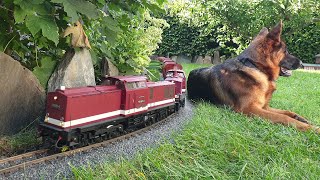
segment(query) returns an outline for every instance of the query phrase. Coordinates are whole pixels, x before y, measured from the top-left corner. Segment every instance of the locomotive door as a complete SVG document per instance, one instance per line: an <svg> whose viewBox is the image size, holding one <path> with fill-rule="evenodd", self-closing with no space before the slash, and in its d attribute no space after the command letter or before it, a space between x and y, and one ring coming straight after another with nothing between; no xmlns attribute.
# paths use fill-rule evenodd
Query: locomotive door
<svg viewBox="0 0 320 180"><path fill-rule="evenodd" d="M147 92L149 92L145 82L136 82L136 86L137 88L134 92L134 97L135 101L134 104L135 108L135 112L138 112L147 110L148 106L147 108L148 102L148 98L147 100L149 93Z"/></svg>
<svg viewBox="0 0 320 180"><path fill-rule="evenodd" d="M127 82L126 85L127 91L126 91L128 99L128 106L129 112L127 113L132 113L139 112L147 110L148 100L148 98L147 100L149 94L147 93L149 92L145 82Z"/></svg>
<svg viewBox="0 0 320 180"><path fill-rule="evenodd" d="M147 102L146 98L147 98L146 90L144 89L138 89L140 90L136 90L134 94L134 107L136 111L138 111L142 108L145 108L147 106Z"/></svg>

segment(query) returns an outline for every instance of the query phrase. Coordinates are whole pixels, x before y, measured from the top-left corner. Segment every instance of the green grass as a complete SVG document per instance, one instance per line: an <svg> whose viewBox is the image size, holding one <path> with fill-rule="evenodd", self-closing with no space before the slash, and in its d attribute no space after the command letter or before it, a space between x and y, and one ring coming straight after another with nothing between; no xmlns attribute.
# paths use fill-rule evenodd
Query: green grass
<svg viewBox="0 0 320 180"><path fill-rule="evenodd" d="M194 69L206 67L210 66L210 64L191 64L183 63L182 65L185 72L188 77L190 71Z"/></svg>
<svg viewBox="0 0 320 180"><path fill-rule="evenodd" d="M188 179L318 179L320 175L320 136L312 132L300 132L290 127L272 124L259 118L249 118L233 112L227 108L219 108L207 103L199 103L194 110L195 114L182 133L174 135L174 144L167 142L154 149L150 149L141 153L131 160L124 159L119 162L107 162L103 164L82 168L72 168L74 175L77 179ZM320 99L320 74L296 71L292 77L278 79L278 88L271 103L272 107L292 110L306 117L312 122L320 125L320 113L319 109ZM184 65L187 72L194 67Z"/></svg>
<svg viewBox="0 0 320 180"><path fill-rule="evenodd" d="M37 132L36 128L31 128L26 130L25 130L16 134L12 136L4 136L0 137L0 155L3 156L12 156L18 154L35 149L35 147L41 143L41 141L37 136Z"/></svg>

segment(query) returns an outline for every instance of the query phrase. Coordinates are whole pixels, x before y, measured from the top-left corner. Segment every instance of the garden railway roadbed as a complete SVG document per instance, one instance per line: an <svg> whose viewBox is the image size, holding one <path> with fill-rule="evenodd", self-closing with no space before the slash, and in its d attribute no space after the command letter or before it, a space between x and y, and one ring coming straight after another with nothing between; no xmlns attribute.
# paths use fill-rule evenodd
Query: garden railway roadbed
<svg viewBox="0 0 320 180"><path fill-rule="evenodd" d="M155 147L160 143L171 137L172 133L176 133L182 130L185 124L192 118L193 112L192 113L193 105L188 101L186 101L186 106L179 111L163 120L147 127L122 136L99 143L57 154L49 155L45 149L31 152L0 160L0 179L47 179L68 178L72 177L71 167L89 166L91 167L109 161L116 161L122 158L133 158L135 154L149 148Z"/></svg>

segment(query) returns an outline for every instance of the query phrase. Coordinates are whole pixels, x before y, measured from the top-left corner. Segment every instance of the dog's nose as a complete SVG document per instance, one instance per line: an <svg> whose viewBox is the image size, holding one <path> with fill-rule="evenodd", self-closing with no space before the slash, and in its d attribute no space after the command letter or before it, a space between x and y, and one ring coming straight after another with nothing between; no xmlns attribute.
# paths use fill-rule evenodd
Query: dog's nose
<svg viewBox="0 0 320 180"><path fill-rule="evenodd" d="M304 68L304 66L301 60L300 61L300 68Z"/></svg>

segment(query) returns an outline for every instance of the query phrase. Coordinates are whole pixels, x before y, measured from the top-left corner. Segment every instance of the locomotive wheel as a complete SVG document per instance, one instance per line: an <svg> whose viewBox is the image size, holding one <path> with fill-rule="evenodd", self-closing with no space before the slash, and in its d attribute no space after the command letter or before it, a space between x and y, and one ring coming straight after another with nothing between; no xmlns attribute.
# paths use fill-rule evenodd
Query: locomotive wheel
<svg viewBox="0 0 320 180"><path fill-rule="evenodd" d="M95 139L95 143L96 141L98 143L103 141L103 139L100 135L99 137Z"/></svg>
<svg viewBox="0 0 320 180"><path fill-rule="evenodd" d="M181 107L185 107L185 100L184 98L181 102Z"/></svg>
<svg viewBox="0 0 320 180"><path fill-rule="evenodd" d="M116 131L114 131L110 133L110 138L115 138L119 136L120 136L120 132Z"/></svg>
<svg viewBox="0 0 320 180"><path fill-rule="evenodd" d="M179 111L180 107L180 104L175 104L175 110L176 112Z"/></svg>
<svg viewBox="0 0 320 180"><path fill-rule="evenodd" d="M79 144L80 144L80 147L83 147L89 145L89 141L87 137L84 135L83 135Z"/></svg>

